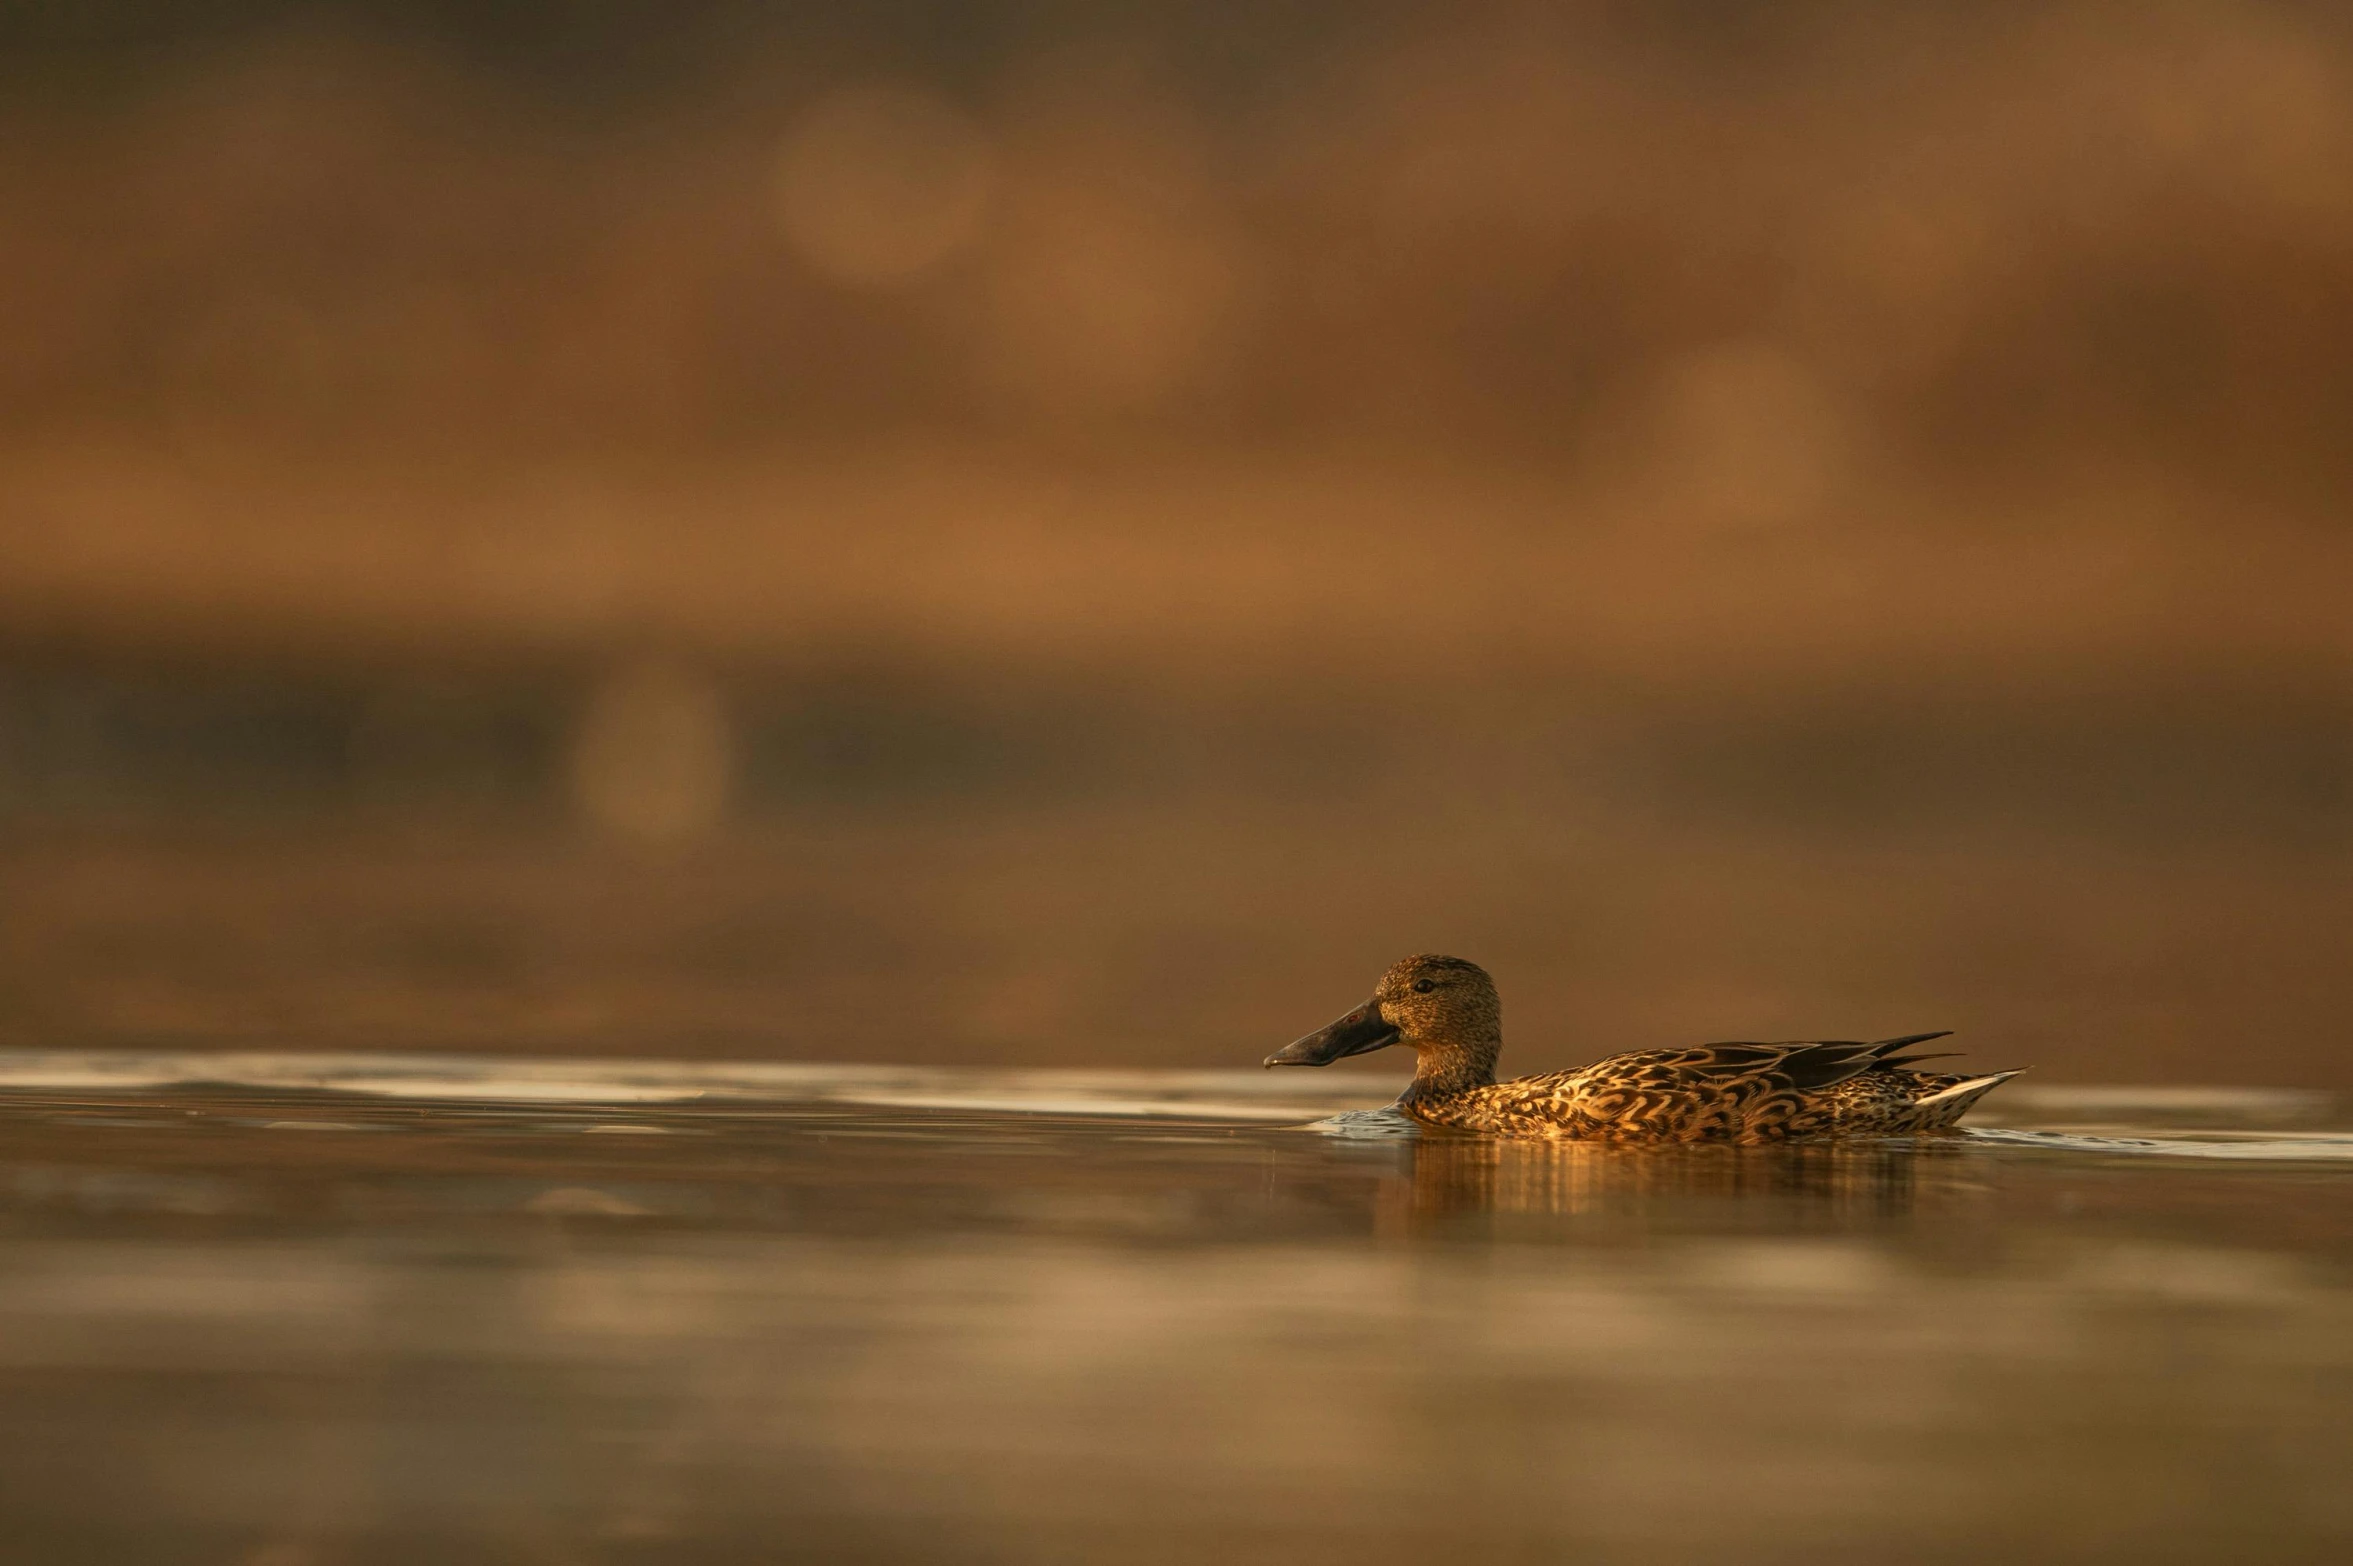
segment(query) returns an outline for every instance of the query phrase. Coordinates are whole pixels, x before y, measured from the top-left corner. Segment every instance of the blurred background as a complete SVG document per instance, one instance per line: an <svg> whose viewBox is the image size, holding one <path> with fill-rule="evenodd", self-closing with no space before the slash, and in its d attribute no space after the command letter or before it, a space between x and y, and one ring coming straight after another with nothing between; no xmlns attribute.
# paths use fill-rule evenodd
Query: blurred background
<svg viewBox="0 0 2353 1566"><path fill-rule="evenodd" d="M1497 971L1519 1069L1698 1039L1962 1031L1977 1064L2078 1080L2353 1084L2353 19L2332 4L1416 4L1401 0L896 0L789 8L731 0L10 1L0 5L0 1042L1238 1067L1359 1000L1392 957L1449 949Z"/></svg>

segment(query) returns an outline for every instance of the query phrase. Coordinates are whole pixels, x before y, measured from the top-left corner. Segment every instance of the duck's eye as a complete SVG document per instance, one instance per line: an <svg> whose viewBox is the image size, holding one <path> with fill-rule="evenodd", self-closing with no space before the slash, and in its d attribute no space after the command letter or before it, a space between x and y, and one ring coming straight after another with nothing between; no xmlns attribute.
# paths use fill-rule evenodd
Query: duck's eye
<svg viewBox="0 0 2353 1566"><path fill-rule="evenodd" d="M1430 993L1435 987L1434 981L1427 978L1415 980L1411 987L1414 992L1420 994Z"/></svg>

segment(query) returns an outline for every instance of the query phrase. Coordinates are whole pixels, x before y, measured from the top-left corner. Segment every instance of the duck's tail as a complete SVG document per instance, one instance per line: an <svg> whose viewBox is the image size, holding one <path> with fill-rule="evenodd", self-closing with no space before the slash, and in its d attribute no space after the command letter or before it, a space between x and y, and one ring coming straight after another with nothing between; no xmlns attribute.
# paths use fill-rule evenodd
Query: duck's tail
<svg viewBox="0 0 2353 1566"><path fill-rule="evenodd" d="M2021 1068L1962 1080L1914 1101L1912 1109L1922 1130L1950 1126L1983 1096L2020 1073Z"/></svg>

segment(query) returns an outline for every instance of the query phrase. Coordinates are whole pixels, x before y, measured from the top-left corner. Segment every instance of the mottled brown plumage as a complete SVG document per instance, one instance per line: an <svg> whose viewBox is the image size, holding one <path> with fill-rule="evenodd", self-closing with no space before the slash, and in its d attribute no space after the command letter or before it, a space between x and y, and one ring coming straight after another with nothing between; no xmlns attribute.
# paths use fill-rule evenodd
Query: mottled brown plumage
<svg viewBox="0 0 2353 1566"><path fill-rule="evenodd" d="M1615 1142L1768 1142L1805 1138L1889 1135L1944 1129L2013 1071L1972 1078L1909 1069L1923 1057L1903 1052L1945 1034L1928 1033L1881 1041L1741 1042L1620 1054L1571 1071L1496 1082L1493 1069L1501 1047L1500 1001L1490 976L1474 962L1421 954L1393 964L1366 1005L1269 1057L1266 1065L1319 1065L1402 1041L1416 1050L1418 1071L1397 1106L1424 1124L1516 1136Z"/></svg>

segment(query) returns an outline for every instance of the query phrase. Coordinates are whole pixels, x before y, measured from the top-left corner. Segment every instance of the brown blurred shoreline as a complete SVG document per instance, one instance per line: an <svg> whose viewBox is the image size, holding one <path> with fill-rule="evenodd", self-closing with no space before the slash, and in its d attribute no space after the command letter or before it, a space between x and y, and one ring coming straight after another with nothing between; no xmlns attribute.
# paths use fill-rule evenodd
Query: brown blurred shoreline
<svg viewBox="0 0 2353 1566"><path fill-rule="evenodd" d="M2327 6L1694 8L1144 7L1093 20L995 5L831 8L597 8L140 7L0 19L0 1040L1216 1065L1317 1022L1403 949L1451 946L1503 973L1526 1067L1695 1037L1965 1028L1972 1048L2064 1078L2353 1085L2353 443L2353 35Z"/></svg>
<svg viewBox="0 0 2353 1566"><path fill-rule="evenodd" d="M2038 671L2239 668L2341 681L2353 648L2339 585L2353 576L2353 545L2340 530L2265 518L2218 500L2215 515L2183 516L2184 497L2117 486L1983 519L1973 510L1898 492L1766 533L1689 531L1671 511L1537 470L1460 469L1360 452L1272 460L1201 453L1057 463L964 447L901 443L891 448L677 461L610 479L596 465L470 464L451 477L395 460L316 460L258 451L224 473L138 449L18 453L8 462L7 639L28 653L46 644L382 659L579 657L650 642L720 656L799 663L871 649L1055 663L1108 656L1134 677L1217 682L1270 653L1308 684L1554 670L1647 685L1851 678L1876 657L1904 659L1898 678L1998 679Z"/></svg>

